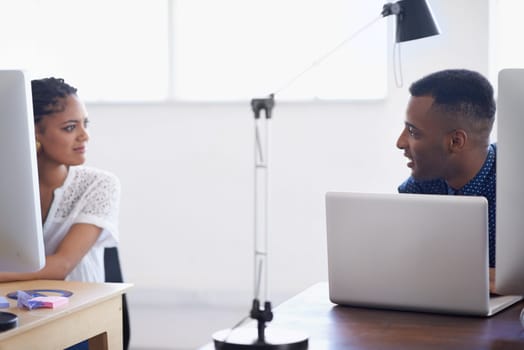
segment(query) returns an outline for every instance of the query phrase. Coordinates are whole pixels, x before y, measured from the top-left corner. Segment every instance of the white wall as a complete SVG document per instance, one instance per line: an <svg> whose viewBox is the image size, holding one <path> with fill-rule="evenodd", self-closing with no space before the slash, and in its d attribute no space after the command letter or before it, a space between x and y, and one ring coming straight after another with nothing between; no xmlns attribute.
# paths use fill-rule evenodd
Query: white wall
<svg viewBox="0 0 524 350"><path fill-rule="evenodd" d="M252 291L253 173L253 115L247 101L237 104L88 105L92 125L89 164L110 170L119 176L123 187L121 213L121 258L126 279L136 285L129 294L131 303L144 301L146 296L155 298L171 294L170 302L224 302L249 303ZM432 7L441 28L442 35L402 44L403 88L395 87L391 72L388 99L374 102L285 104L277 100L272 123L270 241L270 288L273 300L278 302L316 282L327 279L324 207L324 193L329 190L379 192L395 192L398 184L409 174L402 152L395 148L395 141L402 128L409 83L427 73L444 68L469 68L488 74L488 0L430 0Z"/></svg>

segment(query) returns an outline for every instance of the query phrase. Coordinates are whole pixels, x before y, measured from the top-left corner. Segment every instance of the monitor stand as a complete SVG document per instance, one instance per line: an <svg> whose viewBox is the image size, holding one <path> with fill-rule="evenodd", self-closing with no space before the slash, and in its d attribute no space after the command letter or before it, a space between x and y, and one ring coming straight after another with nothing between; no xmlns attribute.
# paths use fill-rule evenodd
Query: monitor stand
<svg viewBox="0 0 524 350"><path fill-rule="evenodd" d="M0 312L0 332L12 329L17 327L18 325L18 318L15 314L7 312Z"/></svg>

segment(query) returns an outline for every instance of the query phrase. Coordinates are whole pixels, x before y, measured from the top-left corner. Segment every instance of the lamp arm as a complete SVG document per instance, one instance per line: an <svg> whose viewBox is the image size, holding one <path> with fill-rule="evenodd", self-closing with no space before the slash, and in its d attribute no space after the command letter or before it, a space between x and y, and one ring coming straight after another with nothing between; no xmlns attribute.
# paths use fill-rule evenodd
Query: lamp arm
<svg viewBox="0 0 524 350"><path fill-rule="evenodd" d="M329 57L345 45L356 37L362 32L379 20L383 17L382 15L377 17L347 37L338 44L333 48L327 52L320 56L315 60L307 67L289 80L279 88L270 95L273 96L281 92L293 84L297 80L314 68L319 65Z"/></svg>

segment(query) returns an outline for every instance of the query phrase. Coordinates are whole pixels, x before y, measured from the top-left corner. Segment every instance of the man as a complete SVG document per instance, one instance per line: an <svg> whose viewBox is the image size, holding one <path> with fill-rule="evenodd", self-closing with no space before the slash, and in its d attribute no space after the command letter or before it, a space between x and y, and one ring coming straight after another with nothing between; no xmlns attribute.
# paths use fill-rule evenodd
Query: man
<svg viewBox="0 0 524 350"><path fill-rule="evenodd" d="M490 269L495 267L496 157L496 144L490 144L490 134L494 121L496 108L491 83L479 73L467 70L457 69L440 71L429 75L413 83L409 89L411 96L407 108L405 126L397 142L397 147L403 150L409 161L407 165L411 170L411 176L397 188L400 193L415 193L483 196L487 198L489 206L489 259Z"/></svg>

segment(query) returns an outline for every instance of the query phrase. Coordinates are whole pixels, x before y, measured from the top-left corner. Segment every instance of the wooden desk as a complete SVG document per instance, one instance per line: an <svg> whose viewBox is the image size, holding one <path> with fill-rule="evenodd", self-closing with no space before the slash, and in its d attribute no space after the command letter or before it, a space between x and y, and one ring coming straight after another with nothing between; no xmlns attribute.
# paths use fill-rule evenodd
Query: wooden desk
<svg viewBox="0 0 524 350"><path fill-rule="evenodd" d="M309 337L309 350L366 349L462 349L489 350L502 349L524 349L524 330L519 320L520 311L524 306L523 301L490 318L453 316L423 313L392 311L336 306L329 301L327 283L319 283L278 306L275 310L274 321L270 322L269 327L293 329L305 332ZM200 350L214 350L213 344L209 343Z"/></svg>
<svg viewBox="0 0 524 350"><path fill-rule="evenodd" d="M67 305L54 309L44 309L24 310L16 307L16 300L11 300L9 309L0 310L17 314L19 324L17 328L0 333L0 350L9 349L15 350L26 349L62 349L88 339L90 349L122 349L122 311L121 294L132 285L117 283L90 283L40 280L36 281L0 283L0 295L4 296L8 293L19 290L42 289L60 289L74 292Z"/></svg>

